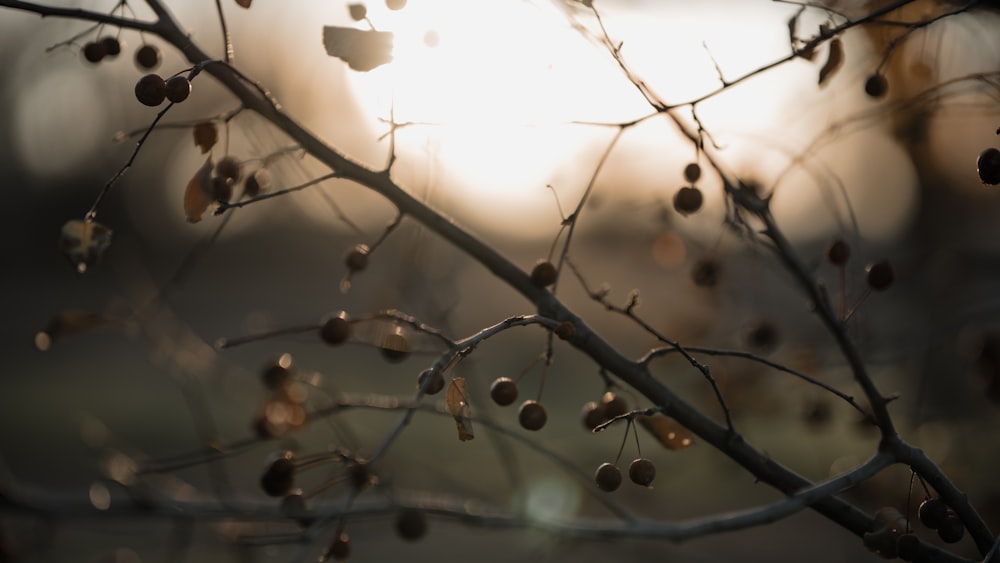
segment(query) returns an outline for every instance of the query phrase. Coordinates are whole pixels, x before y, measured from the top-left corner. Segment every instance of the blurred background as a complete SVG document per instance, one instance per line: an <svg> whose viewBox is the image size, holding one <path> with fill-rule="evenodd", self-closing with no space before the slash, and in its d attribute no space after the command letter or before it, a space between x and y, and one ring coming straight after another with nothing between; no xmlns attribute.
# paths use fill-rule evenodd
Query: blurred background
<svg viewBox="0 0 1000 563"><path fill-rule="evenodd" d="M410 334L416 352L401 363L386 363L375 345L386 325L373 324L342 347L327 347L311 330L217 350L217 341L317 323L333 310L358 315L394 307L458 339L516 314L533 314L529 304L479 266L412 221L404 220L343 292L345 252L378 239L395 210L363 188L336 180L193 224L184 220L183 191L205 157L192 141L191 126L237 108L207 75L196 78L190 98L170 111L100 207L97 220L113 229L113 242L100 264L81 276L57 249L62 224L83 216L158 111L136 102L134 52L146 43L163 49L158 73L169 76L189 66L155 36L5 10L0 17L0 180L4 196L0 341L6 362L0 395L0 442L5 488L93 505L93 514L66 519L10 511L2 517L4 543L16 561L308 560L318 556L317 545L246 547L234 538L297 529L242 527L233 522L100 517L105 491L116 501L126 491L107 479L124 460L144 462L247 439L268 393L261 382L262 369L289 353L313 409L329 405L340 392L412 397L417 374L433 362L440 343ZM772 193L775 214L835 301L852 308L851 329L883 392L900 396L891 409L904 436L940 462L995 528L1000 525L1000 447L995 434L1000 387L997 192L979 181L975 157L998 140L999 14L984 7L917 28L879 24L843 34L844 65L818 86L827 49L759 74L696 106L709 151L742 179ZM411 0L400 10L375 1L366 5L370 25L394 33L393 63L359 73L323 49L323 25L364 28L341 2L257 3L248 10L224 3L238 69L268 87L292 116L349 156L376 168L388 162L390 120L396 120L394 179L528 269L549 251L622 123L645 117L650 109L595 37L597 22L580 3L517 2L493 4ZM770 251L728 228L718 177L703 163L704 208L685 217L671 207L686 165L701 158L667 119L652 117L624 131L596 179L569 253L587 285L623 305L635 288L644 320L683 344L755 352L860 397L832 343ZM681 543L566 541L537 530L497 531L431 518L428 536L414 547L394 535L391 516L347 522L357 561L407 557L501 561L654 557L682 561L842 561L870 557L857 539L806 511L773 525ZM774 2L606 0L595 5L633 71L667 103L689 102L789 53L789 22L799 7ZM460 443L449 418L419 414L378 470L387 490L458 496L506 508L521 507L538 519L615 518L595 500L593 485L518 440L479 427L476 441ZM621 431L589 434L580 423L580 408L606 390L596 366L557 340L542 392L540 367L526 370L546 349L546 334L531 327L511 330L484 344L455 370L471 384L473 411L571 461L586 476L619 451ZM876 448L877 436L848 405L810 385L745 360L712 358L709 362L739 429L758 448L811 479L823 479L864 461ZM641 433L642 452L659 467L654 490L624 485L615 499L642 516L677 520L754 506L780 498L703 443L669 452ZM338 447L369 453L396 423L400 413L360 410L338 415L232 457L143 481L171 498L211 498L221 467L233 498L274 504L257 485L270 456L288 447L302 455ZM266 166L275 191L327 173L263 120L242 112L223 125L212 157L236 156L246 173ZM628 356L640 357L657 343L631 322L606 310L565 270L557 294ZM540 397L550 413L547 427L531 436L517 427L515 407L497 408L487 397L493 379L518 374L522 398ZM905 468L894 468L845 496L868 510L889 504L905 510L911 479ZM654 364L656 375L721 421L712 391L698 373L670 356ZM213 8L180 0L169 7L203 49L222 54L222 40ZM120 320L77 333L59 332L44 353L34 339L55 317L75 310ZM864 265L885 258L894 265L895 285L866 297ZM83 59L82 45L106 35L119 36L122 53L95 64ZM921 21L953 8L950 3L914 2L893 21ZM835 237L848 241L852 255L843 272L824 260L824 249ZM834 15L809 9L795 20L805 40ZM888 78L884 97L866 95L864 82L878 70ZM299 485L308 489L340 474L324 468ZM852 17L875 7L861 2L831 6ZM628 390L619 390L634 408L650 406ZM107 13L113 2L72 4ZM340 485L318 497L336 502L345 491ZM974 557L968 538L955 549Z"/></svg>

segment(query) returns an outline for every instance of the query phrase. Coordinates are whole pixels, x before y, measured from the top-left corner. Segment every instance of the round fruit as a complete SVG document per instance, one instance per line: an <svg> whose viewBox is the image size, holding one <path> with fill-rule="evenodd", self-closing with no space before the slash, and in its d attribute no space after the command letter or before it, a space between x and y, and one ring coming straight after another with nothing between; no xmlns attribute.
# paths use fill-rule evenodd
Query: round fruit
<svg viewBox="0 0 1000 563"><path fill-rule="evenodd" d="M695 212L699 210L703 203L703 196L701 190L692 186L685 186L678 190L673 199L673 206L676 211L684 216Z"/></svg>
<svg viewBox="0 0 1000 563"><path fill-rule="evenodd" d="M392 10L402 10L406 5L406 0L385 0L386 7Z"/></svg>
<svg viewBox="0 0 1000 563"><path fill-rule="evenodd" d="M295 471L295 466L291 453L286 453L281 457L272 462L261 478L260 483L262 488L267 495L275 497L284 496L289 494L293 488Z"/></svg>
<svg viewBox="0 0 1000 563"><path fill-rule="evenodd" d="M775 326L769 322L765 321L761 321L751 326L746 335L746 341L748 346L752 349L760 353L765 354L772 352L777 346L779 340L778 336L778 332Z"/></svg>
<svg viewBox="0 0 1000 563"><path fill-rule="evenodd" d="M718 283L719 273L719 266L717 262L713 260L705 258L706 259L700 259L692 266L691 275L694 284L700 287L713 287Z"/></svg>
<svg viewBox="0 0 1000 563"><path fill-rule="evenodd" d="M844 266L848 261L850 254L850 247L843 239L834 239L826 248L825 255L827 260L832 264L836 266Z"/></svg>
<svg viewBox="0 0 1000 563"><path fill-rule="evenodd" d="M546 260L539 260L532 270L530 276L532 284L540 288L548 287L556 282L558 272L555 266L550 262Z"/></svg>
<svg viewBox="0 0 1000 563"><path fill-rule="evenodd" d="M351 545L349 536L342 531L331 543L327 551L327 555L334 560L341 561L348 559L351 552Z"/></svg>
<svg viewBox="0 0 1000 563"><path fill-rule="evenodd" d="M592 431L603 422L606 420L605 410L603 406L594 401L590 401L584 405L581 414L584 426L589 430Z"/></svg>
<svg viewBox="0 0 1000 563"><path fill-rule="evenodd" d="M228 202L232 199L232 183L221 176L216 176L212 178L212 196L215 201Z"/></svg>
<svg viewBox="0 0 1000 563"><path fill-rule="evenodd" d="M276 363L266 368L263 374L263 381L266 388L272 390L280 389L289 383L292 378L292 370L289 368Z"/></svg>
<svg viewBox="0 0 1000 563"><path fill-rule="evenodd" d="M879 291L887 290L892 284L894 280L894 272L890 263L886 260L882 260L868 265L866 268L866 280L870 288Z"/></svg>
<svg viewBox="0 0 1000 563"><path fill-rule="evenodd" d="M693 184L699 180L701 176L701 166L697 163L690 163L684 168L683 175L686 181Z"/></svg>
<svg viewBox="0 0 1000 563"><path fill-rule="evenodd" d="M940 539L946 543L956 543L962 539L964 535L964 526L956 514L949 509L943 521L937 529Z"/></svg>
<svg viewBox="0 0 1000 563"><path fill-rule="evenodd" d="M983 184L995 185L1000 184L1000 150L992 147L986 149L979 155L977 163L977 170Z"/></svg>
<svg viewBox="0 0 1000 563"><path fill-rule="evenodd" d="M173 76L167 80L165 85L166 89L166 98L173 103L181 103L187 99L191 92L192 86L189 80L183 76Z"/></svg>
<svg viewBox="0 0 1000 563"><path fill-rule="evenodd" d="M948 507L939 498L927 498L918 506L918 517L922 524L928 528L933 529L937 529L943 524L948 512Z"/></svg>
<svg viewBox="0 0 1000 563"><path fill-rule="evenodd" d="M873 74L865 81L864 89L867 95L874 98L881 98L886 94L888 87L888 82L884 75L878 74Z"/></svg>
<svg viewBox="0 0 1000 563"><path fill-rule="evenodd" d="M162 104L166 97L166 83L163 78L156 74L147 74L139 79L135 87L135 97L143 104L152 107Z"/></svg>
<svg viewBox="0 0 1000 563"><path fill-rule="evenodd" d="M656 471L655 466L652 461L646 458L636 458L630 463L629 470L629 478L636 484L649 487L655 478Z"/></svg>
<svg viewBox="0 0 1000 563"><path fill-rule="evenodd" d="M84 46L82 51L85 59L92 63L99 63L107 54L105 46L100 42L87 42Z"/></svg>
<svg viewBox="0 0 1000 563"><path fill-rule="evenodd" d="M354 488L360 490L372 483L372 477L370 468L368 462L363 460L355 460L348 465L348 475L351 483Z"/></svg>
<svg viewBox="0 0 1000 563"><path fill-rule="evenodd" d="M138 48L135 54L135 63L140 69L151 70L159 65L162 59L160 49L153 45L145 44Z"/></svg>
<svg viewBox="0 0 1000 563"><path fill-rule="evenodd" d="M897 553L899 558L905 561L916 561L920 554L919 539L914 533L908 533L901 536L897 539Z"/></svg>
<svg viewBox="0 0 1000 563"><path fill-rule="evenodd" d="M305 497L299 492L295 492L284 497L281 502L280 506L280 510L283 515L289 518L296 519L301 525L308 526L314 519L308 516L309 512Z"/></svg>
<svg viewBox="0 0 1000 563"><path fill-rule="evenodd" d="M360 3L353 3L348 5L349 14L352 20L357 21L361 21L365 19L367 15L367 10L365 5Z"/></svg>
<svg viewBox="0 0 1000 563"><path fill-rule="evenodd" d="M250 198L258 196L261 192L265 190L268 183L268 172L264 169L259 169L248 176L244 183L244 196Z"/></svg>
<svg viewBox="0 0 1000 563"><path fill-rule="evenodd" d="M545 407L536 401L532 400L527 400L522 403L519 409L518 417L520 425L527 430L536 431L541 429L545 424L547 420L547 415Z"/></svg>
<svg viewBox="0 0 1000 563"><path fill-rule="evenodd" d="M115 57L121 53L121 43L116 37L108 36L101 39L100 43L104 48L107 57Z"/></svg>
<svg viewBox="0 0 1000 563"><path fill-rule="evenodd" d="M511 404L517 399L518 393L518 387L516 382L509 378L505 377L500 377L493 382L490 389L490 394L493 401L500 406L506 406Z"/></svg>
<svg viewBox="0 0 1000 563"><path fill-rule="evenodd" d="M337 345L342 343L350 337L351 331L351 325L347 313L342 311L327 317L323 323L319 331L321 339L326 343L330 345Z"/></svg>
<svg viewBox="0 0 1000 563"><path fill-rule="evenodd" d="M420 539L426 534L427 528L427 521L425 513L420 510L412 508L406 508L401 511L397 517L395 525L396 531L402 539L409 541L415 541Z"/></svg>
<svg viewBox="0 0 1000 563"><path fill-rule="evenodd" d="M629 412L629 406L627 401L622 397L612 392L608 391L603 394L601 402L604 410L605 420L608 420L625 414Z"/></svg>
<svg viewBox="0 0 1000 563"><path fill-rule="evenodd" d="M358 244L348 252L345 258L345 264L350 272L355 272L364 270L368 265L370 251L368 246L363 244Z"/></svg>
<svg viewBox="0 0 1000 563"><path fill-rule="evenodd" d="M383 337L379 347L381 353L384 358L390 362L395 363L402 362L410 355L411 349L409 341L398 327L395 331L387 334Z"/></svg>
<svg viewBox="0 0 1000 563"><path fill-rule="evenodd" d="M425 390L425 394L432 395L439 393L444 388L445 384L444 378L440 371L435 371L428 369L421 372L417 380L417 387L422 388L428 376L432 376L432 379Z"/></svg>
<svg viewBox="0 0 1000 563"><path fill-rule="evenodd" d="M621 473L617 466L606 462L599 466L595 474L595 480L599 488L604 491L609 492L615 491L620 486L622 479Z"/></svg>
<svg viewBox="0 0 1000 563"><path fill-rule="evenodd" d="M235 182L239 180L241 173L241 166L237 159L231 156L226 156L219 161L216 165L215 171L217 175L230 181Z"/></svg>

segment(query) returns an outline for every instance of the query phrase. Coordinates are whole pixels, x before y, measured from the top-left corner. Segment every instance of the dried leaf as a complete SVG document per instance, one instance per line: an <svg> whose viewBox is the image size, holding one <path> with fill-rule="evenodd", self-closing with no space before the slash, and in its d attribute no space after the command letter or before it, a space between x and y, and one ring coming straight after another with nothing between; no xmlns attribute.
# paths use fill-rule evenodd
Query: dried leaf
<svg viewBox="0 0 1000 563"><path fill-rule="evenodd" d="M36 348L40 351L47 351L55 341L70 335L101 326L121 322L119 319L100 314L83 311L64 311L52 317L48 322L44 330L36 333L34 341Z"/></svg>
<svg viewBox="0 0 1000 563"><path fill-rule="evenodd" d="M244 8L249 9L251 5L252 0L236 0L236 3L240 6Z"/></svg>
<svg viewBox="0 0 1000 563"><path fill-rule="evenodd" d="M202 167L198 170L188 183L184 196L183 206L187 221L195 223L201 220L204 213L213 202L211 174L214 166L211 155L209 155Z"/></svg>
<svg viewBox="0 0 1000 563"><path fill-rule="evenodd" d="M96 264L110 245L112 232L108 227L93 220L69 220L62 227L58 245L60 250L74 265L79 273L83 273L90 267Z"/></svg>
<svg viewBox="0 0 1000 563"><path fill-rule="evenodd" d="M457 426L459 441L465 441L472 440L474 437L471 420L471 409L466 397L466 384L464 378L457 377L452 379L447 388L445 398L447 409L453 417Z"/></svg>
<svg viewBox="0 0 1000 563"><path fill-rule="evenodd" d="M208 153L218 141L218 133L217 126L212 122L202 122L195 125L193 131L194 141L196 146L200 147L202 155Z"/></svg>
<svg viewBox="0 0 1000 563"><path fill-rule="evenodd" d="M331 26L324 26L323 41L328 55L336 57L348 63L351 68L358 71L369 71L377 67L392 61L393 34L389 32L370 30L361 30L349 27Z"/></svg>
<svg viewBox="0 0 1000 563"><path fill-rule="evenodd" d="M646 430L655 437L658 442L666 448L672 450L677 450L689 447L693 442L690 432L681 425L675 420L662 414L650 415L652 416L642 415L636 417L637 422Z"/></svg>
<svg viewBox="0 0 1000 563"><path fill-rule="evenodd" d="M837 71L843 66L844 58L843 45L839 38L834 37L829 44L829 50L827 59L820 71L818 82L819 86L824 86L833 75Z"/></svg>

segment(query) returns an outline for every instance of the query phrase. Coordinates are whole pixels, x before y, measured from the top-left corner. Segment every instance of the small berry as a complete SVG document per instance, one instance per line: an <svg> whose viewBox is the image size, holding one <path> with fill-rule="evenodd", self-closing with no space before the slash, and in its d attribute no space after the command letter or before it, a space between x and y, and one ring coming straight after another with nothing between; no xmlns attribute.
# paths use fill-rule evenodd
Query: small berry
<svg viewBox="0 0 1000 563"><path fill-rule="evenodd" d="M228 202L232 199L232 183L221 176L214 176L212 179L212 196L215 201Z"/></svg>
<svg viewBox="0 0 1000 563"><path fill-rule="evenodd" d="M443 376L440 371L435 371L428 369L421 372L417 380L417 387L422 388L428 376L432 376L432 379L425 390L425 394L432 395L439 393L445 387L445 381Z"/></svg>
<svg viewBox="0 0 1000 563"><path fill-rule="evenodd" d="M630 463L629 470L629 478L636 484L649 487L655 478L656 471L655 466L652 461L646 458L636 458Z"/></svg>
<svg viewBox="0 0 1000 563"><path fill-rule="evenodd" d="M690 163L684 168L683 175L686 181L693 184L699 180L701 176L701 166L697 163Z"/></svg>
<svg viewBox="0 0 1000 563"><path fill-rule="evenodd" d="M719 266L717 262L711 259L705 258L698 260L693 266L691 272L691 277L696 286L703 287L713 287L718 283L719 273Z"/></svg>
<svg viewBox="0 0 1000 563"><path fill-rule="evenodd" d="M166 80L165 87L166 89L165 94L167 99L173 103L181 103L187 99L191 92L192 86L189 80L183 76L174 76Z"/></svg>
<svg viewBox="0 0 1000 563"><path fill-rule="evenodd" d="M275 497L284 496L289 494L293 488L295 471L295 465L290 452L286 452L283 456L275 460L271 464L262 476L260 482L262 488L267 495Z"/></svg>
<svg viewBox="0 0 1000 563"><path fill-rule="evenodd" d="M241 173L240 164L237 159L231 156L226 156L217 163L215 169L215 173L219 176L231 182L235 182L239 180Z"/></svg>
<svg viewBox="0 0 1000 563"><path fill-rule="evenodd" d="M977 170L981 180L984 184L995 185L1000 184L1000 149L991 147L986 149L980 153L977 162Z"/></svg>
<svg viewBox="0 0 1000 563"><path fill-rule="evenodd" d="M600 489L607 492L611 492L618 489L622 480L622 476L618 467L610 463L605 462L599 466L595 474L595 481Z"/></svg>
<svg viewBox="0 0 1000 563"><path fill-rule="evenodd" d="M269 173L264 169L259 169L247 177L244 183L244 191L243 193L245 197L252 198L257 196L266 189L269 184Z"/></svg>
<svg viewBox="0 0 1000 563"><path fill-rule="evenodd" d="M519 409L518 417L520 425L525 429L533 431L540 430L545 424L547 420L547 413L545 407L536 401L532 400L527 400L522 403Z"/></svg>
<svg viewBox="0 0 1000 563"><path fill-rule="evenodd" d="M942 525L947 515L948 507L938 498L927 498L918 506L918 518L925 527L932 529L937 529Z"/></svg>
<svg viewBox="0 0 1000 563"><path fill-rule="evenodd" d="M673 199L673 206L676 211L682 215L686 215L694 213L700 209L703 203L703 196L701 190L692 186L686 186L679 189L676 193Z"/></svg>
<svg viewBox="0 0 1000 563"><path fill-rule="evenodd" d="M301 492L294 492L284 497L281 502L280 511L285 516L297 520L300 525L305 526L309 526L315 521L315 517L311 515L305 498Z"/></svg>
<svg viewBox="0 0 1000 563"><path fill-rule="evenodd" d="M151 107L155 107L163 103L166 97L166 83L163 78L156 74L147 74L138 80L135 87L135 97L143 104Z"/></svg>
<svg viewBox="0 0 1000 563"><path fill-rule="evenodd" d="M886 559L892 559L897 556L896 539L887 526L883 526L877 530L866 532L863 536L863 543L865 547L874 553Z"/></svg>
<svg viewBox="0 0 1000 563"><path fill-rule="evenodd" d="M403 9L406 5L406 0L385 0L385 3L388 9L397 11Z"/></svg>
<svg viewBox="0 0 1000 563"><path fill-rule="evenodd" d="M106 48L102 42L87 42L84 46L82 51L85 59L89 62L96 64L98 63L107 55Z"/></svg>
<svg viewBox="0 0 1000 563"><path fill-rule="evenodd" d="M108 36L101 39L100 43L103 47L107 57L111 57L112 58L118 56L121 52L121 43L116 37Z"/></svg>
<svg viewBox="0 0 1000 563"><path fill-rule="evenodd" d="M608 391L603 394L601 402L604 410L605 420L609 420L618 416L624 415L629 412L629 406L627 401L622 397L612 392Z"/></svg>
<svg viewBox="0 0 1000 563"><path fill-rule="evenodd" d="M141 69L146 70L150 70L157 67L160 63L162 58L159 48L153 45L145 44L137 49L135 55L135 64Z"/></svg>
<svg viewBox="0 0 1000 563"><path fill-rule="evenodd" d="M877 291L882 291L887 289L894 283L894 272L890 263L886 260L882 260L868 265L866 268L866 280L870 288Z"/></svg>
<svg viewBox="0 0 1000 563"><path fill-rule="evenodd" d="M327 317L323 323L319 331L320 337L324 342L330 345L337 345L342 343L350 337L351 331L351 326L349 318L346 312L341 311Z"/></svg>
<svg viewBox="0 0 1000 563"><path fill-rule="evenodd" d="M353 3L348 5L349 14L352 20L357 21L361 21L365 19L367 15L367 9L365 5L360 3Z"/></svg>
<svg viewBox="0 0 1000 563"><path fill-rule="evenodd" d="M505 377L500 377L493 382L490 389L490 394L492 399L497 405L504 406L510 405L517 399L518 393L518 387L516 382L509 378Z"/></svg>
<svg viewBox="0 0 1000 563"><path fill-rule="evenodd" d="M888 87L888 82L884 75L878 74L873 74L865 81L864 89L867 95L874 98L881 98L886 94Z"/></svg>
<svg viewBox="0 0 1000 563"><path fill-rule="evenodd" d="M338 561L342 561L349 558L351 551L351 545L349 536L342 531L330 544L327 550L327 555L328 557Z"/></svg>
<svg viewBox="0 0 1000 563"><path fill-rule="evenodd" d="M914 533L907 533L897 538L897 553L899 558L905 561L916 561L919 556L920 551L919 544L919 539Z"/></svg>
<svg viewBox="0 0 1000 563"><path fill-rule="evenodd" d="M411 352L411 347L408 339L403 333L401 328L397 327L394 331L385 335L379 345L380 352L385 359L393 363L398 363L407 359Z"/></svg>
<svg viewBox="0 0 1000 563"><path fill-rule="evenodd" d="M836 266L844 266L847 262L850 256L850 246L842 239L835 239L828 244L825 251L826 259L832 264Z"/></svg>
<svg viewBox="0 0 1000 563"><path fill-rule="evenodd" d="M348 476L353 487L357 490L363 489L374 482L368 462L364 460L359 459L351 462L348 466Z"/></svg>
<svg viewBox="0 0 1000 563"><path fill-rule="evenodd" d="M402 539L409 541L415 541L420 539L426 534L427 528L427 521L425 513L421 510L410 508L406 508L399 513L396 520L395 527L398 534Z"/></svg>
<svg viewBox="0 0 1000 563"><path fill-rule="evenodd" d="M370 251L368 246L364 244L358 244L348 252L345 258L345 264L350 272L356 272L364 270L368 265Z"/></svg>
<svg viewBox="0 0 1000 563"><path fill-rule="evenodd" d="M581 414L582 420L584 425L588 430L592 431L607 419L605 412L605 408L600 404L594 401L590 401L583 406Z"/></svg>
<svg viewBox="0 0 1000 563"><path fill-rule="evenodd" d="M964 526L955 512L949 509L943 521L937 529L939 538L946 543L956 543L962 539L964 535Z"/></svg>
<svg viewBox="0 0 1000 563"><path fill-rule="evenodd" d="M755 351L763 354L767 354L773 351L777 346L779 341L778 332L775 326L769 322L765 321L761 321L751 326L746 335L746 342L748 346Z"/></svg>
<svg viewBox="0 0 1000 563"><path fill-rule="evenodd" d="M540 288L544 288L549 286L556 282L558 274L556 267L550 262L546 260L539 260L532 270L530 276L532 284Z"/></svg>
<svg viewBox="0 0 1000 563"><path fill-rule="evenodd" d="M277 390L286 386L291 380L293 375L290 368L276 363L265 369L262 377L265 387L270 390Z"/></svg>

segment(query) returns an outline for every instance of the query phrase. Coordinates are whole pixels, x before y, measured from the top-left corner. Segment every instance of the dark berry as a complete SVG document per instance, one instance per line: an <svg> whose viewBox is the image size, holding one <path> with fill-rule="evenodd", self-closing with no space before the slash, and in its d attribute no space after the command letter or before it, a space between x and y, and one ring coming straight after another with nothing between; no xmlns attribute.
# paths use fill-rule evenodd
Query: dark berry
<svg viewBox="0 0 1000 563"><path fill-rule="evenodd" d="M401 328L397 327L396 330L385 335L379 345L380 352L385 359L393 363L398 363L407 359L411 352L411 347L409 341L403 333Z"/></svg>
<svg viewBox="0 0 1000 563"><path fill-rule="evenodd" d="M345 264L350 272L355 272L364 270L368 265L370 251L368 246L363 244L358 244L348 252L345 258Z"/></svg>
<svg viewBox="0 0 1000 563"><path fill-rule="evenodd" d="M110 36L106 36L100 40L100 43L103 47L107 57L117 57L121 52L121 43L116 37Z"/></svg>
<svg viewBox="0 0 1000 563"><path fill-rule="evenodd" d="M753 350L762 354L767 354L774 351L777 346L779 341L778 332L775 326L769 322L765 321L761 321L752 325L747 332L746 337L746 344Z"/></svg>
<svg viewBox="0 0 1000 563"><path fill-rule="evenodd" d="M374 482L368 462L360 459L352 461L348 465L348 476L352 486L357 490L363 489Z"/></svg>
<svg viewBox="0 0 1000 563"><path fill-rule="evenodd" d="M490 389L490 394L492 399L497 405L504 406L510 405L517 399L518 393L518 387L516 382L509 378L505 377L500 377L493 382Z"/></svg>
<svg viewBox="0 0 1000 563"><path fill-rule="evenodd" d="M235 182L239 180L241 173L241 167L239 161L235 158L231 156L226 156L217 163L215 169L215 174L232 182Z"/></svg>
<svg viewBox="0 0 1000 563"><path fill-rule="evenodd" d="M268 173L263 169L259 169L248 176L244 183L244 196L251 198L258 196L261 192L265 190L268 183Z"/></svg>
<svg viewBox="0 0 1000 563"><path fill-rule="evenodd" d="M576 334L576 327L571 321L564 321L558 325L553 331L560 339L570 341Z"/></svg>
<svg viewBox="0 0 1000 563"><path fill-rule="evenodd" d="M272 462L261 478L260 483L264 492L270 496L276 497L289 495L294 485L295 465L290 452L286 452L283 456Z"/></svg>
<svg viewBox="0 0 1000 563"><path fill-rule="evenodd" d="M941 524L937 529L939 538L946 543L956 543L962 539L964 535L964 526L954 511L948 510Z"/></svg>
<svg viewBox="0 0 1000 563"><path fill-rule="evenodd" d="M332 314L325 319L319 331L320 337L324 342L330 345L337 345L342 343L350 337L351 333L351 326L349 318L346 312L342 311Z"/></svg>
<svg viewBox="0 0 1000 563"><path fill-rule="evenodd" d="M899 558L905 561L916 561L920 554L919 539L914 533L907 533L897 538L897 553Z"/></svg>
<svg viewBox="0 0 1000 563"><path fill-rule="evenodd" d="M266 368L263 374L263 381L266 388L272 390L277 390L286 386L292 380L292 372L290 368L277 363Z"/></svg>
<svg viewBox="0 0 1000 563"><path fill-rule="evenodd" d="M143 104L152 107L162 104L166 97L166 83L163 78L156 74L147 74L139 79L136 84L135 89L135 97Z"/></svg>
<svg viewBox="0 0 1000 563"><path fill-rule="evenodd" d="M627 401L621 396L609 391L604 393L601 402L604 410L605 420L608 420L625 414L629 412L629 406Z"/></svg>
<svg viewBox="0 0 1000 563"><path fill-rule="evenodd" d="M106 48L102 42L87 42L84 46L82 51L85 59L89 62L97 64L107 55Z"/></svg>
<svg viewBox="0 0 1000 563"><path fill-rule="evenodd" d="M533 268L530 275L532 284L540 288L548 287L556 281L558 273L556 267L550 262L546 260L539 260Z"/></svg>
<svg viewBox="0 0 1000 563"><path fill-rule="evenodd" d="M395 524L396 531L401 538L408 541L415 541L420 539L426 534L427 528L427 521L425 513L421 510L412 508L405 508L398 515Z"/></svg>
<svg viewBox="0 0 1000 563"><path fill-rule="evenodd" d="M636 484L649 487L655 478L656 471L655 466L651 460L644 458L636 458L630 463L629 470L629 478Z"/></svg>
<svg viewBox="0 0 1000 563"><path fill-rule="evenodd" d="M581 415L584 426L589 430L593 431L598 426L606 420L607 420L605 410L602 405L594 401L590 401L583 406Z"/></svg>
<svg viewBox="0 0 1000 563"><path fill-rule="evenodd" d="M682 215L686 215L694 213L700 209L703 203L703 196L701 190L692 186L686 186L679 189L676 193L673 199L673 206L676 211Z"/></svg>
<svg viewBox="0 0 1000 563"><path fill-rule="evenodd" d="M365 5L360 3L353 3L348 5L348 9L351 19L355 21L361 21L365 19L367 15L367 10Z"/></svg>
<svg viewBox="0 0 1000 563"><path fill-rule="evenodd" d="M232 183L221 176L214 176L211 181L212 183L212 196L215 201L228 202L232 199Z"/></svg>
<svg viewBox="0 0 1000 563"><path fill-rule="evenodd" d="M717 262L711 259L704 258L696 261L691 270L691 277L693 282L700 287L713 287L718 283L719 273L719 266Z"/></svg>
<svg viewBox="0 0 1000 563"><path fill-rule="evenodd" d="M445 381L443 376L440 371L435 371L428 369L421 372L417 380L417 387L422 388L427 377L431 375L432 379L431 382L427 384L427 388L425 390L425 394L432 395L439 393L445 387Z"/></svg>
<svg viewBox="0 0 1000 563"><path fill-rule="evenodd" d="M138 48L135 54L135 63L141 70L150 70L157 67L161 61L161 51L155 46L147 44Z"/></svg>
<svg viewBox="0 0 1000 563"><path fill-rule="evenodd" d="M611 492L618 489L622 480L622 476L618 467L610 463L605 462L599 466L595 474L595 481L600 489L607 492Z"/></svg>
<svg viewBox="0 0 1000 563"><path fill-rule="evenodd" d="M520 425L527 430L536 431L541 429L545 424L547 420L547 413L545 407L536 401L532 400L527 400L522 403L519 409L518 417Z"/></svg>
<svg viewBox="0 0 1000 563"><path fill-rule="evenodd" d="M850 247L843 239L835 239L828 244L825 253L826 259L832 264L836 266L844 266L847 262L850 256Z"/></svg>
<svg viewBox="0 0 1000 563"><path fill-rule="evenodd" d="M165 81L165 94L167 99L173 103L181 103L187 99L191 92L192 86L189 80L183 76L174 76Z"/></svg>
<svg viewBox="0 0 1000 563"><path fill-rule="evenodd" d="M699 180L701 176L701 166L697 163L690 163L684 168L683 175L686 181L693 184Z"/></svg>
<svg viewBox="0 0 1000 563"><path fill-rule="evenodd" d="M978 174L984 184L995 185L1000 184L1000 150L992 147L982 151L978 158L977 165Z"/></svg>
<svg viewBox="0 0 1000 563"><path fill-rule="evenodd" d="M886 260L882 260L868 265L866 268L866 280L870 288L877 291L882 291L887 289L894 283L894 270L890 263Z"/></svg>
<svg viewBox="0 0 1000 563"><path fill-rule="evenodd" d="M948 511L948 507L938 498L927 498L918 506L918 517L922 524L928 528L933 529L939 528L945 520Z"/></svg>
<svg viewBox="0 0 1000 563"><path fill-rule="evenodd" d="M888 82L884 75L878 74L873 74L865 81L864 89L867 95L874 98L881 98L886 94L888 87Z"/></svg>
<svg viewBox="0 0 1000 563"><path fill-rule="evenodd" d="M351 551L351 545L349 536L342 531L330 544L327 550L328 557L338 561L342 561L349 558Z"/></svg>

